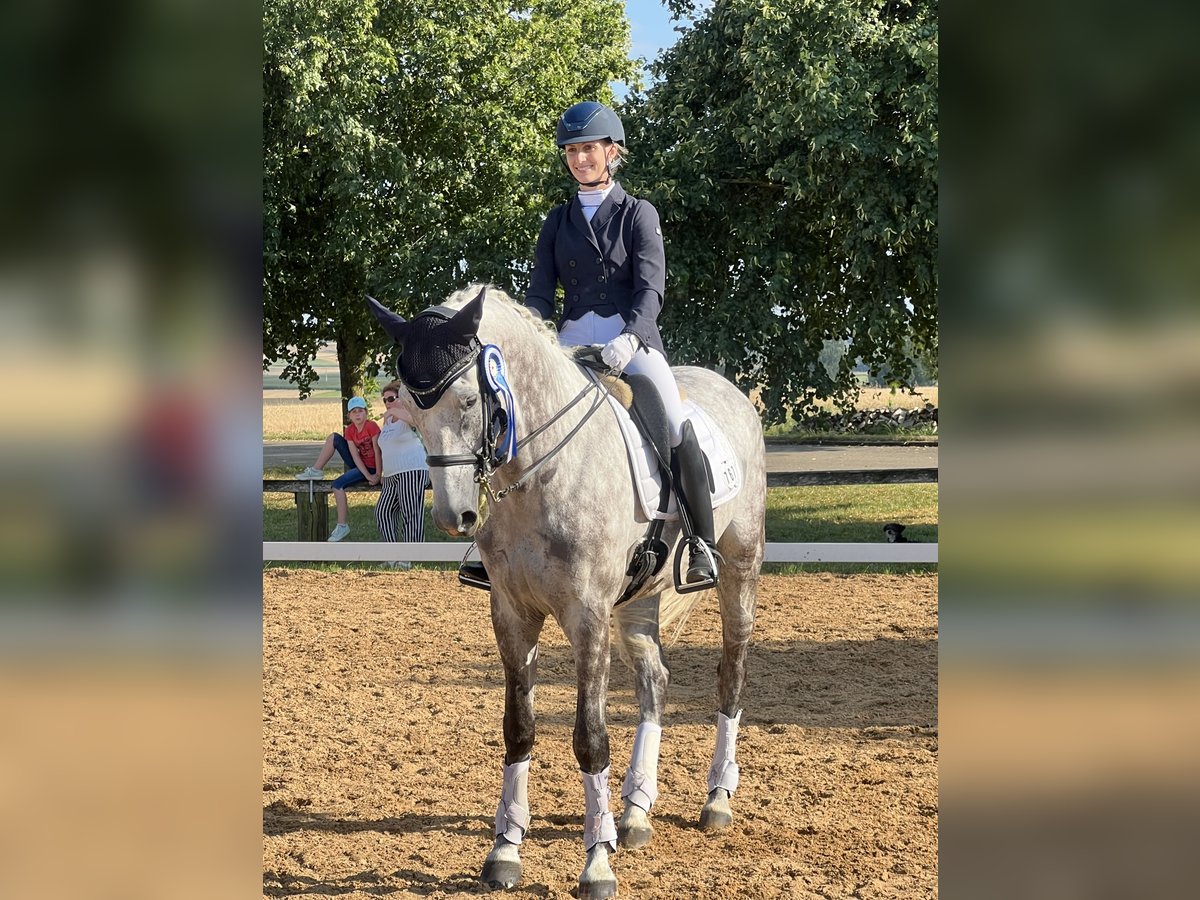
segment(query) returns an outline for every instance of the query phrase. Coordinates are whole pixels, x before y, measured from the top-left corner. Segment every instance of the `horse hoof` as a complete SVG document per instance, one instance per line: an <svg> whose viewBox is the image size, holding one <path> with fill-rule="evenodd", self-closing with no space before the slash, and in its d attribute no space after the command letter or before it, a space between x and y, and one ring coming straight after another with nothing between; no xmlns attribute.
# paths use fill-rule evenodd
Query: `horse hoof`
<svg viewBox="0 0 1200 900"><path fill-rule="evenodd" d="M730 794L722 788L716 788L710 793L705 805L702 810L699 826L702 831L718 831L727 827L732 823L732 813L730 805Z"/></svg>
<svg viewBox="0 0 1200 900"><path fill-rule="evenodd" d="M499 860L486 862L479 880L491 890L508 890L514 888L520 881L522 873L522 863Z"/></svg>
<svg viewBox="0 0 1200 900"><path fill-rule="evenodd" d="M609 848L604 844L598 844L589 851L586 864L578 883L578 900L606 900L617 895L617 880L608 862Z"/></svg>
<svg viewBox="0 0 1200 900"><path fill-rule="evenodd" d="M626 849L634 850L643 848L650 843L654 833L653 827L646 825L633 825L635 826L622 827L618 829L618 845Z"/></svg>
<svg viewBox="0 0 1200 900"><path fill-rule="evenodd" d="M481 882L491 890L506 890L514 888L520 881L522 874L522 866L516 846L508 843L499 838L486 860L480 878Z"/></svg>
<svg viewBox="0 0 1200 900"><path fill-rule="evenodd" d="M627 804L618 827L618 845L627 849L640 849L649 844L654 833L648 813L636 804Z"/></svg>
<svg viewBox="0 0 1200 900"><path fill-rule="evenodd" d="M581 881L578 888L578 900L606 900L617 896L617 883L615 877L608 879L586 883Z"/></svg>

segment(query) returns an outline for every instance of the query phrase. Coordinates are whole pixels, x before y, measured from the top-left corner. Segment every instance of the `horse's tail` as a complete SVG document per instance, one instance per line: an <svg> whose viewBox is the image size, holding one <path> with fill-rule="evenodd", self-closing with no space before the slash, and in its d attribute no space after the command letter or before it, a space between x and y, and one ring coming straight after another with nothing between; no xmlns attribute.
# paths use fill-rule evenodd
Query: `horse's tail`
<svg viewBox="0 0 1200 900"><path fill-rule="evenodd" d="M699 600L710 593L708 590L679 595L672 587L667 587L660 594L658 609L658 630L662 647L669 647L676 642L689 616ZM615 607L614 612L618 625L651 623L640 621L652 615L643 605L636 603L628 603ZM621 627L620 633L629 633Z"/></svg>

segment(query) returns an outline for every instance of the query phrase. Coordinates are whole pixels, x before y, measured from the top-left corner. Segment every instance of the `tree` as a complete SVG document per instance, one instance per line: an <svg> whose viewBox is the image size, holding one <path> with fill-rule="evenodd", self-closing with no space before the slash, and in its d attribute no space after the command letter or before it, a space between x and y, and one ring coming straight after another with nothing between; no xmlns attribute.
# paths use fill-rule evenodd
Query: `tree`
<svg viewBox="0 0 1200 900"><path fill-rule="evenodd" d="M619 0L475 0L265 0L264 17L264 366L284 360L283 378L296 382L306 397L317 377L311 363L320 344L336 341L344 396L357 392L376 367L381 341L362 299L369 292L409 316L472 280L488 280L520 295L525 290L537 229L561 185L552 137L556 118L565 107L581 99L610 98L609 80L631 77L628 29Z"/></svg>
<svg viewBox="0 0 1200 900"><path fill-rule="evenodd" d="M854 394L853 359L862 358L873 372L886 370L895 384L910 384L914 355L937 360L937 3L914 0L810 0L800 3L765 0L716 0L708 12L650 67L656 82L644 93L633 93L624 107L632 147L644 160L630 167L629 186L655 202L662 216L669 271L662 329L674 361L722 367L745 388L760 387L769 421L779 421L824 395L842 400ZM850 343L833 374L819 360L828 340ZM689 0L668 0L675 15L696 13Z"/></svg>

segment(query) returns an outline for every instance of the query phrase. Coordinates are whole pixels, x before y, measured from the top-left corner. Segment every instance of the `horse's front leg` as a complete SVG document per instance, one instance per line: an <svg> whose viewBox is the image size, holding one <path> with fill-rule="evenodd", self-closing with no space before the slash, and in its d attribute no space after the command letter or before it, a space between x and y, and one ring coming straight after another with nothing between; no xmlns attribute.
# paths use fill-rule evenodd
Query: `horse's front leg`
<svg viewBox="0 0 1200 900"><path fill-rule="evenodd" d="M669 674L660 643L658 619L659 596L655 595L628 603L619 609L617 618L620 635L619 645L623 660L633 671L641 718L634 741L630 764L622 786L623 811L618 827L619 844L630 849L638 849L648 845L653 835L650 812L657 795L657 770L661 732L661 717L665 706Z"/></svg>
<svg viewBox="0 0 1200 900"><path fill-rule="evenodd" d="M609 626L607 610L600 614L581 608L579 618L568 631L575 654L577 683L577 710L573 741L573 748L580 767L585 797L584 841L587 857L579 882L578 897L583 900L615 897L617 881L608 861L609 853L615 852L617 835L610 804L609 776L610 756L605 710L609 665Z"/></svg>
<svg viewBox="0 0 1200 900"><path fill-rule="evenodd" d="M503 727L506 751L504 761L502 790L495 821L495 842L482 868L481 881L493 889L509 889L519 883L523 871L518 849L530 823L527 784L529 764L535 736L533 693L536 677L537 642L544 620L543 616L519 608L493 591L492 596L492 623L505 674L505 707Z"/></svg>

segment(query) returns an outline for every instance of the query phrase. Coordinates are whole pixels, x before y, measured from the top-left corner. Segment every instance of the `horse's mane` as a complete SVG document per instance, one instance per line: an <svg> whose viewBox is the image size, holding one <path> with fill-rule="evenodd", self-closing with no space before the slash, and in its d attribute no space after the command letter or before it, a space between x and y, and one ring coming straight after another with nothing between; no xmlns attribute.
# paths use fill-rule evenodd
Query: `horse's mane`
<svg viewBox="0 0 1200 900"><path fill-rule="evenodd" d="M490 283L473 283L451 294L443 304L448 307L457 309L475 298L483 288L487 291L484 304L484 318L497 309L496 304L525 322L531 329L564 355L570 356L568 350L559 346L557 338L557 329L552 321L542 320L527 307L507 294L504 290Z"/></svg>

